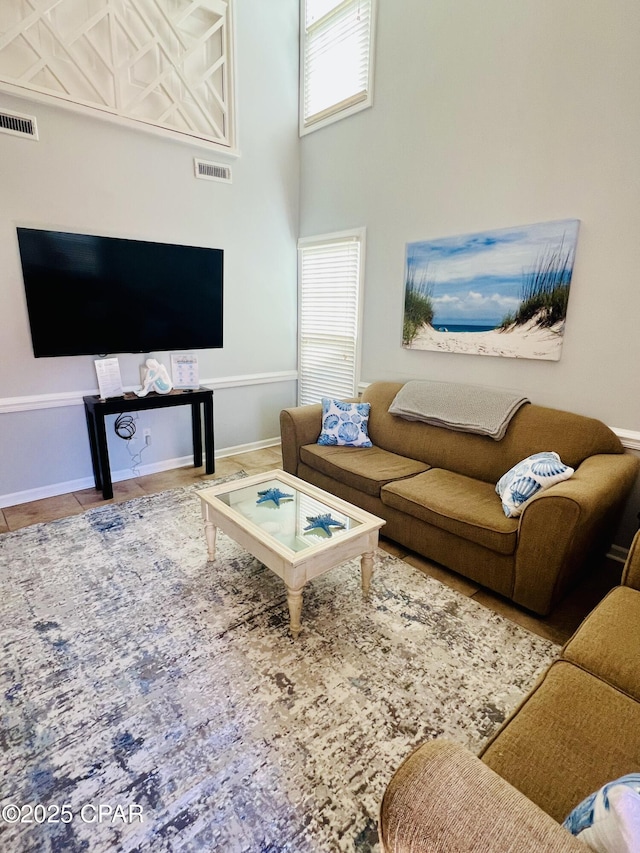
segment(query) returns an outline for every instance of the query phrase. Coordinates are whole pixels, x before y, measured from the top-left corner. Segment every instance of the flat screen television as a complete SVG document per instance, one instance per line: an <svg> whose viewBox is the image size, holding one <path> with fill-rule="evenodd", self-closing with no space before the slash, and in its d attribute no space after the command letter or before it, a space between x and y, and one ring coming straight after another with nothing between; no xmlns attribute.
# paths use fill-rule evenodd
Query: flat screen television
<svg viewBox="0 0 640 853"><path fill-rule="evenodd" d="M223 346L223 250L18 227L17 232L33 348L35 357L93 355L215 348Z"/></svg>

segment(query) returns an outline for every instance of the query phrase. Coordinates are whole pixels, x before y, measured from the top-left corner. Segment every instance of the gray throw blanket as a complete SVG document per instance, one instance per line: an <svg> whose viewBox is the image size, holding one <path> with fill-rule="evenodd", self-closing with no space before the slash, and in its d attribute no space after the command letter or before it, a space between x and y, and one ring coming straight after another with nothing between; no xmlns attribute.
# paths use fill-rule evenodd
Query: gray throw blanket
<svg viewBox="0 0 640 853"><path fill-rule="evenodd" d="M389 409L389 413L411 420L421 421L453 430L469 432L488 436L496 440L503 438L512 417L523 404L530 402L527 397L515 391L476 385L435 381L422 381L414 380L406 383L396 396Z"/></svg>

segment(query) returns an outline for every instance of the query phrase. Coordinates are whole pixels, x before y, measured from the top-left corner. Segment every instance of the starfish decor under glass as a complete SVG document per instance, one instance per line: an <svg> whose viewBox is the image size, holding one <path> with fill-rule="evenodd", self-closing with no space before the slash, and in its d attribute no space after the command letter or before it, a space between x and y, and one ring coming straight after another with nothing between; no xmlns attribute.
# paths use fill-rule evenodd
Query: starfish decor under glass
<svg viewBox="0 0 640 853"><path fill-rule="evenodd" d="M318 529L324 530L329 537L332 536L331 526L333 527L345 529L345 524L342 523L332 518L329 513L315 516L307 516L306 519L311 524L304 528L303 532Z"/></svg>
<svg viewBox="0 0 640 853"><path fill-rule="evenodd" d="M275 487L264 490L258 492L259 497L255 504L258 504L273 501L278 508L281 501L293 499L293 494L288 494L283 492L278 488Z"/></svg>

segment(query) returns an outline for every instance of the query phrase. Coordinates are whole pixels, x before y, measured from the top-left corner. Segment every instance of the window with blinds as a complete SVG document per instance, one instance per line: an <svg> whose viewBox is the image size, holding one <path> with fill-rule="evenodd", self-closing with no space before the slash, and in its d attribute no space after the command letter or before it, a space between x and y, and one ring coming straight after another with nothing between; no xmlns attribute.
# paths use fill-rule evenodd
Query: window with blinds
<svg viewBox="0 0 640 853"><path fill-rule="evenodd" d="M300 131L301 135L371 105L372 101L375 0L301 0L301 40Z"/></svg>
<svg viewBox="0 0 640 853"><path fill-rule="evenodd" d="M298 400L300 405L318 402L325 396L340 399L356 396L359 378L360 352L361 297L363 275L363 257L365 229L299 240L299 319Z"/></svg>

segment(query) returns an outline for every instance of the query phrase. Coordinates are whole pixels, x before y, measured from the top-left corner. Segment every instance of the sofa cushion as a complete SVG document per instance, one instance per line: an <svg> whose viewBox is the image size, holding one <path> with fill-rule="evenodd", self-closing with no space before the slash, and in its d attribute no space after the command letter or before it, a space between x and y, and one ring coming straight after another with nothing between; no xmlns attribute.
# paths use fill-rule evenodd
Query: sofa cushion
<svg viewBox="0 0 640 853"><path fill-rule="evenodd" d="M544 678L528 696L515 715L511 717L480 756L492 769L516 787L558 821L563 821L574 807L593 792L609 781L640 770L640 704L596 677L565 661L558 661L551 666Z"/></svg>
<svg viewBox="0 0 640 853"><path fill-rule="evenodd" d="M612 589L600 604L592 611L563 649L562 657L588 671L640 702L640 591L623 586Z"/></svg>
<svg viewBox="0 0 640 853"><path fill-rule="evenodd" d="M514 553L517 541L518 520L505 517L500 501L495 492L495 487L491 484L445 470L434 468L409 479L389 483L383 487L380 494L383 503L437 527L499 553L507 555Z"/></svg>
<svg viewBox="0 0 640 853"><path fill-rule="evenodd" d="M391 481L412 476L427 470L429 466L425 464L381 449L377 447L365 448L326 446L314 444L300 447L300 460L310 467L344 484L376 497L380 495L381 487Z"/></svg>

